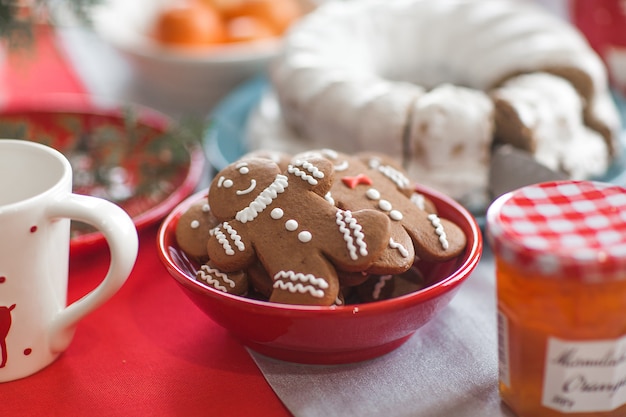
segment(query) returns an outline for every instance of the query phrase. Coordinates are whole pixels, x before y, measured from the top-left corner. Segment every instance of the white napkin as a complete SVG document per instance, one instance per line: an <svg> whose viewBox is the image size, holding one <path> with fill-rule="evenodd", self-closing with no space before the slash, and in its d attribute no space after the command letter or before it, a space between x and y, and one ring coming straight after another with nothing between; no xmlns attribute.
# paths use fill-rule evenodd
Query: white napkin
<svg viewBox="0 0 626 417"><path fill-rule="evenodd" d="M272 359L250 351L251 355L278 396L289 410L297 417L355 416L362 417L376 416L395 417L405 416L418 417L509 417L515 415L500 402L497 387L498 374L495 293L493 262L492 254L487 249L478 267L446 308L429 323L417 331L404 345L383 357L355 364L326 366L294 364Z"/></svg>

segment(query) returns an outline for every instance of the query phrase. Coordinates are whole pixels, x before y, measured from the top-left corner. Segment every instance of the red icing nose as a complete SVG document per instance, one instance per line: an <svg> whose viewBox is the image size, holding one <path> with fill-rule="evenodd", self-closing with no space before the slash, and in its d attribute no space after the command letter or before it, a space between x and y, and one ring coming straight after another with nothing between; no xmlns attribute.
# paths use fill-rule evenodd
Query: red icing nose
<svg viewBox="0 0 626 417"><path fill-rule="evenodd" d="M347 186L352 189L361 184L367 185L371 185L372 184L372 180L365 174L358 174L357 176L349 177L344 177L341 179L343 183Z"/></svg>

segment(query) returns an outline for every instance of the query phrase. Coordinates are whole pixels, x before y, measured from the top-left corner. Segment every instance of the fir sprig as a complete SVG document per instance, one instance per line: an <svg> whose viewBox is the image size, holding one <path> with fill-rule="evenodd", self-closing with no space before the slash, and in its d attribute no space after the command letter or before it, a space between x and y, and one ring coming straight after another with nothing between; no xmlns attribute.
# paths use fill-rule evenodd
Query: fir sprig
<svg viewBox="0 0 626 417"><path fill-rule="evenodd" d="M6 43L8 47L13 49L27 46L31 44L33 40L33 29L35 25L44 23L51 24L55 24L55 17L60 9L64 13L70 13L81 22L90 23L90 9L104 0L33 0L26 2L19 0L0 0L0 40Z"/></svg>

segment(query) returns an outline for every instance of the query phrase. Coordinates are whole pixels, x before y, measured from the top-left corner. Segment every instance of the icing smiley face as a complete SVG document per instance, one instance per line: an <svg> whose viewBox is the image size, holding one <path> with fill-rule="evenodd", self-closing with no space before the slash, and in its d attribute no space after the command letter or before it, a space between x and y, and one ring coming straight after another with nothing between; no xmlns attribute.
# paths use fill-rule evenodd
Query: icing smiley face
<svg viewBox="0 0 626 417"><path fill-rule="evenodd" d="M239 211L249 206L261 194L263 190L267 190L265 194L270 195L277 192L281 192L282 184L284 184L284 177L281 173L279 167L271 160L264 158L251 158L247 160L240 160L218 174L211 183L209 194L213 200L224 202L215 206L209 202L213 213L217 218L228 218L233 210ZM251 162L254 167L254 174L251 174Z"/></svg>
<svg viewBox="0 0 626 417"><path fill-rule="evenodd" d="M354 272L366 269L379 258L389 240L390 224L388 216L373 210L344 211L329 204L324 197L331 188L333 176L333 164L325 158L298 159L293 161L283 173L272 160L261 158L247 158L227 167L218 174L211 185L208 198L213 213L220 222L211 232L207 245L207 252L213 265L227 273L255 267L260 263L272 281L270 301L293 304L330 305L337 301L340 289L337 270Z"/></svg>
<svg viewBox="0 0 626 417"><path fill-rule="evenodd" d="M228 189L233 188L235 184L234 180L230 178L225 178L223 175L218 178L216 186L220 188ZM236 195L244 195L249 193L253 191L256 187L256 179L250 177L249 181L249 185L244 189L235 189L234 191ZM249 173L248 162L239 162L235 167L241 178L245 177Z"/></svg>

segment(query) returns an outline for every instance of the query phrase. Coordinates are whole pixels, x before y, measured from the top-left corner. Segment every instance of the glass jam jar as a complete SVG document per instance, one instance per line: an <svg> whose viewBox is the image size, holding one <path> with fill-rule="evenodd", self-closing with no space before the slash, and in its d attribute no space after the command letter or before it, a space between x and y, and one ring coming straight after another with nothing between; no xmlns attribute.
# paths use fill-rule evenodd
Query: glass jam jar
<svg viewBox="0 0 626 417"><path fill-rule="evenodd" d="M588 181L558 181L527 186L499 197L487 210L486 235L495 256L498 315L499 387L501 399L520 417L547 417L573 415L577 417L626 417L626 189L615 185Z"/></svg>

